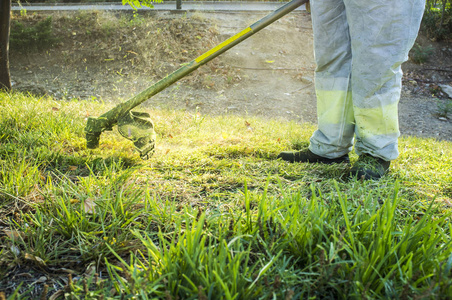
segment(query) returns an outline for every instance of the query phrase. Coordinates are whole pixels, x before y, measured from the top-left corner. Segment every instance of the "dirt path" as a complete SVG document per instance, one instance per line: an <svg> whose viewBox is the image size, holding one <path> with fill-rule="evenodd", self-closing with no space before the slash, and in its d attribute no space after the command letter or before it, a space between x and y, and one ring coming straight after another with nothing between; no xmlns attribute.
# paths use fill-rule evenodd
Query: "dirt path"
<svg viewBox="0 0 452 300"><path fill-rule="evenodd" d="M70 23L63 23L54 12L55 27L66 38L58 47L46 51L46 55L29 53L11 55L12 76L16 89L29 90L39 93L47 93L59 98L99 99L105 101L121 101L132 96L177 67L181 63L189 61L216 43L220 42L261 18L265 13L258 12L246 13L212 13L204 12L185 15L165 13L149 14L139 17L142 22L156 17L174 21L183 18L184 25L177 23L176 28L186 26L187 19L194 24L211 24L206 27L199 28L195 26L188 31L182 31L173 35L181 34L186 44L196 48L186 50L185 45L177 49L162 45L159 39L150 45L143 46L140 53L136 48L148 39L157 25L151 26L147 35L141 32L132 39L133 32L126 28L121 31L122 36L113 35L92 41L94 33L86 34L87 29L71 27ZM257 116L316 123L316 105L313 81L315 64L313 56L312 33L310 16L304 12L293 12L195 72L200 72L175 84L146 102L147 107L165 109L183 109L214 115L229 113L247 116ZM442 115L438 105L447 104L449 100L436 100L425 93L425 82L408 79L409 83L404 88L400 105L400 126L402 134L452 140L452 113ZM406 65L408 71L420 72L418 66ZM153 52L163 48L168 51L159 56ZM452 81L443 74L442 81ZM82 14L79 20L90 19ZM101 16L106 23L110 17ZM158 64L148 68L143 65ZM174 56L177 51L181 52L179 56ZM195 35L188 36L189 31Z"/></svg>

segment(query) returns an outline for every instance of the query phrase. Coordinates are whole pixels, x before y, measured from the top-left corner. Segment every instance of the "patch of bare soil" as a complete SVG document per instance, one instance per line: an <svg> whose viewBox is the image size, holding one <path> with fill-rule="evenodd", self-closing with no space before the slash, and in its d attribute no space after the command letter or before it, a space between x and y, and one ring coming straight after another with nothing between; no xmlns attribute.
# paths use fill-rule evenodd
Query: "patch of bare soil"
<svg viewBox="0 0 452 300"><path fill-rule="evenodd" d="M11 49L11 75L16 89L41 94L47 94L60 99L76 98L117 102L126 100L222 41L266 15L258 12L246 13L191 13L181 14L154 12L144 14L91 12L52 13L54 31L60 42L50 49L38 51ZM295 12L286 16L142 104L151 108L187 110L213 115L233 114L316 123L316 105L313 81L314 74L313 41L310 16L303 12ZM435 43L422 36L417 41L423 48L432 45L433 50L426 63L419 65L409 62L404 65L405 77L399 113L401 134L452 140L452 104L446 93L442 92L440 85L452 85L452 47L446 43ZM45 13L26 17L14 17L24 23L32 23L45 18Z"/></svg>

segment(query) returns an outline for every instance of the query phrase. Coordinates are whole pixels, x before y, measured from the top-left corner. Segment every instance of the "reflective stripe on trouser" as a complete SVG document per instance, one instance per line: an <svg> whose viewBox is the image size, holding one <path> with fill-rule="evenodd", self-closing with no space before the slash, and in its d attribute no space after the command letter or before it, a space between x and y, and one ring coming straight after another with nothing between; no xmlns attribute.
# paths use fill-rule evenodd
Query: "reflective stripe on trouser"
<svg viewBox="0 0 452 300"><path fill-rule="evenodd" d="M417 36L426 0L312 0L311 5L314 34L315 57L317 65L315 77L316 86L318 121L318 129L310 139L310 149L313 153L329 158L339 157L351 151L353 146L353 138L356 134L355 150L357 154L367 153L385 160L393 160L398 156L397 141L400 134L398 127L398 102L400 98L402 73L401 64L408 59L408 54Z"/></svg>

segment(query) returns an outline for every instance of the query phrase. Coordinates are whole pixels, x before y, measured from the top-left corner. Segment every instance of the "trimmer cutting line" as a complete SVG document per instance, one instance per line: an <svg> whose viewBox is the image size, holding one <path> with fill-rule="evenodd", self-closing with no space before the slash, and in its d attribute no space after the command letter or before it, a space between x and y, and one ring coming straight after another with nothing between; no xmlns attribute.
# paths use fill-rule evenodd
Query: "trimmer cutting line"
<svg viewBox="0 0 452 300"><path fill-rule="evenodd" d="M89 117L85 129L86 134L87 148L93 149L98 147L100 136L103 131L111 130L116 123L118 126L118 131L126 138L132 140L142 159L147 159L151 157L155 150L155 142L156 136L153 123L148 113L130 111L135 107L197 69L201 66L238 44L300 6L308 2L308 0L293 0L221 43L162 79L156 83L125 102L118 105L114 108L97 118Z"/></svg>

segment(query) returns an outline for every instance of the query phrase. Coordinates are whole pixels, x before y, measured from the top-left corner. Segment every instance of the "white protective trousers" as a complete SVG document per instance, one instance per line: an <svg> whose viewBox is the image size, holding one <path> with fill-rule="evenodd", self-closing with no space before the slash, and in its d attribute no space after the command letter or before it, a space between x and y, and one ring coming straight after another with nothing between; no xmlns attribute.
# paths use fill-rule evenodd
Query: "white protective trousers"
<svg viewBox="0 0 452 300"><path fill-rule="evenodd" d="M401 64L408 59L408 54L414 43L418 33L425 6L425 0L311 0L312 19L314 34L315 59L317 64L315 75L318 121L318 129L310 139L310 151L325 158L337 158L351 151L356 135L355 151L358 155L365 153L389 161L395 159L398 155L397 141L400 134L398 124L398 103L400 98L402 74Z"/></svg>

